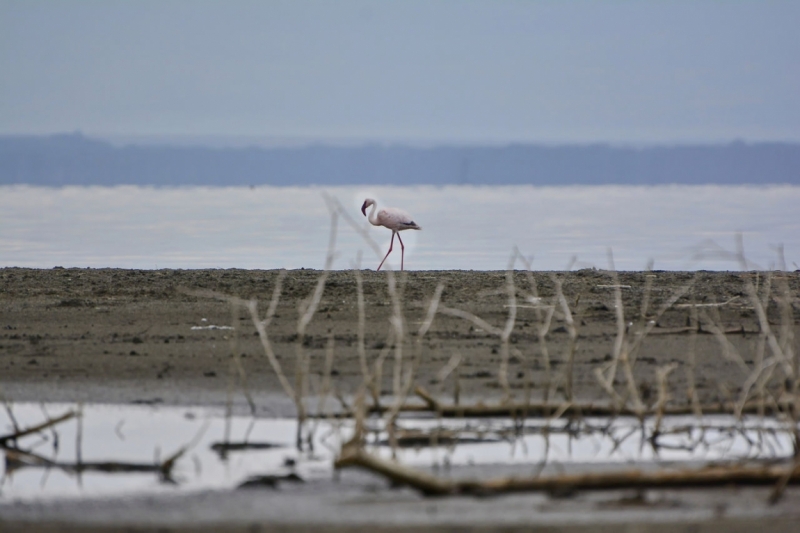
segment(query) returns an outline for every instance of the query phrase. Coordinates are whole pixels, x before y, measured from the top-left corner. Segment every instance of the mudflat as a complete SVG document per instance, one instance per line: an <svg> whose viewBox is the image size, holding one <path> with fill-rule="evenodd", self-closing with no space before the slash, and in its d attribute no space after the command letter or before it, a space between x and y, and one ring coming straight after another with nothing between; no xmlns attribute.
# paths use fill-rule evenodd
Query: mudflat
<svg viewBox="0 0 800 533"><path fill-rule="evenodd" d="M596 270L557 272L409 271L405 272L331 271L48 269L0 268L0 391L6 401L52 401L222 406L231 400L237 413L250 413L247 395L252 398L257 416L293 416L294 405L274 371L276 361L292 385L296 385L298 353L307 396L317 394L330 382L330 393L347 405L365 384L365 372L380 379L374 390L382 397L390 397L407 377L443 402L470 405L535 402L607 405L615 401L652 408L660 401L671 408L729 406L748 400L775 404L797 389L787 376L796 370L800 344L800 272L608 272ZM766 493L710 491L673 493L675 504L694 502L704 510L690 520L678 511L652 522L654 515L626 507L612 518L594 502L541 500L539 524L581 529L576 516L644 525L656 532L665 522L694 527L718 519L720 501L766 499ZM139 511L153 513L142 527L210 528L209 518L201 512L214 497L207 494L156 505L149 500L129 504L119 516L135 526ZM111 527L113 517L86 502L69 506L6 506L4 514L15 519L8 527L25 523L47 529L70 524L93 508L97 521L79 526ZM515 517L527 524L530 509L516 496L479 513L485 530L505 522L512 531ZM791 529L799 495L792 487L779 507L763 506L744 518ZM242 520L265 521L251 506L253 495L226 496L217 519L226 526L244 527ZM390 506L396 515L383 526L398 527L432 505L406 495L398 502L384 496L354 507ZM473 514L460 511L458 498L439 504L441 527L457 526ZM337 512L335 521L321 512L312 519L329 525L375 527L353 522L353 514ZM303 529L305 514L294 511L283 526ZM300 506L293 498L274 512ZM255 324L269 317L261 336ZM275 358L271 363L265 349L265 338ZM793 356L775 360L776 351ZM781 371L764 373L767 364ZM540 513L549 506L555 514Z"/></svg>
<svg viewBox="0 0 800 533"><path fill-rule="evenodd" d="M690 378L702 404L737 400L745 374L765 353L761 322L748 291L748 282L762 301L767 323L775 335L788 326L796 354L800 319L800 273L728 272L621 272L615 275L594 269L569 272L501 272L443 271L393 273L405 340L405 359L417 358L416 383L451 397L455 373L443 384L436 379L457 353L460 396L489 403L507 396L498 376L502 360L502 336L473 320L441 312L446 308L470 313L500 331L509 326L510 307L515 306L509 342L507 383L513 397L541 400L549 384L551 401L563 398L568 386L575 401L609 401L609 396L598 381L595 370L613 361L617 342L638 343L633 369L643 404L656 401L656 368L675 365L668 377L672 405L686 404ZM230 388L232 354L239 355L253 397L280 397L284 392L268 360L248 310L217 297L225 295L257 300L259 319L266 315L279 280L281 285L275 313L265 332L284 371L293 380L301 309L311 298L323 272L311 270L280 271L229 270L7 269L0 270L0 386L9 400L123 402L222 405ZM333 349L332 381L338 395L351 396L364 381L359 353L359 313L357 280L354 271L329 272L320 300L299 344L309 356L310 393L324 376L326 350ZM382 390L391 393L395 351L390 318L396 312L384 272L362 271L365 358L370 368L386 349ZM437 312L424 336L418 337L438 285L442 290ZM243 405L244 396L234 394L237 405ZM779 300L788 297L788 310ZM570 364L569 385L564 374ZM548 324L548 309L555 309Z"/></svg>

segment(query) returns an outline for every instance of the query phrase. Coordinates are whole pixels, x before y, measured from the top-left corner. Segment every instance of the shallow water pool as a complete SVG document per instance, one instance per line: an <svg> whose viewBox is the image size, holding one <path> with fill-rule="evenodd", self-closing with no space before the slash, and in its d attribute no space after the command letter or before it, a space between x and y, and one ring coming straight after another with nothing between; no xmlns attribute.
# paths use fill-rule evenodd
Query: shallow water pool
<svg viewBox="0 0 800 533"><path fill-rule="evenodd" d="M92 498L208 489L231 490L246 484L268 486L300 480L307 482L334 476L333 463L342 443L352 435L353 421L311 420L303 428L304 441L313 443L313 449L296 450L297 422L292 419L258 419L240 416L226 417L223 411L203 408L127 405L10 403L0 417L0 436L15 432L12 418L22 430L71 412L79 415L6 444L0 491L1 499ZM658 424L658 439L653 439L657 422L651 418L642 422L630 417L547 421L532 419L515 423L508 419L471 419L401 418L393 447L380 417L367 420L367 449L386 458L394 456L404 464L425 469L448 466L448 474L457 475L458 467L518 465L517 473L530 475L544 465L592 470L599 465L667 466L676 463L734 461L749 459L778 459L792 456L792 426L768 418L746 417L741 420L723 416L703 417L666 417ZM186 447L166 474L155 466ZM151 471L125 472L123 465L151 466ZM96 468L103 461L105 469Z"/></svg>

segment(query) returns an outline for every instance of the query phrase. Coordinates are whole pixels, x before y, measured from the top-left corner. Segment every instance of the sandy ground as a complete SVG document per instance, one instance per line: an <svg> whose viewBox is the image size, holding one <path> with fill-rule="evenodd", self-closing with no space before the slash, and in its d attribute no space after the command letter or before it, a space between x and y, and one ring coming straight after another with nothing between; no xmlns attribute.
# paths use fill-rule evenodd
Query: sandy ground
<svg viewBox="0 0 800 533"><path fill-rule="evenodd" d="M232 353L239 354L260 416L291 416L294 410L270 366L247 310L195 291L206 291L258 300L261 317L266 313L279 275L278 271L219 270L22 269L0 268L0 388L7 401L68 401L223 406L233 383L235 410L247 413L247 402L231 372ZM562 399L572 391L574 401L603 402L608 400L594 373L612 360L621 323L630 344L649 326L650 332L636 353L634 372L641 401L652 405L657 399L657 369L674 364L669 380L672 406L688 405L691 381L704 406L737 399L749 370L771 352L746 285L751 282L765 304L768 327L800 353L800 273L644 272L619 273L618 279L603 271L585 270L566 273L516 272L513 277L516 315L510 338L508 384L515 399L541 400L549 382L551 398ZM480 527L529 523L580 528L586 516L615 523L648 523L655 532L661 522L698 526L723 517L731 503L762 489L704 491L705 505L685 491L651 496L696 509L697 513L666 512L648 507L610 511L590 495L564 501L535 496L494 499L493 510L473 515L459 511L461 499L431 502L410 496L400 506L383 500L375 505L354 488L314 500L329 513L306 521L301 498L282 495L294 503L281 508L259 507L250 495L210 495L174 498L168 504L144 500L122 506L120 521L151 527L209 527L208 500L219 501L221 521L232 527L267 523L283 516L284 526L312 523L363 525L358 516L380 518L369 509L389 507L387 524L401 524L431 507L444 510L436 519L410 521L417 525L467 525L474 519ZM418 352L420 364L416 382L449 401L457 384L462 401L499 402L505 393L498 377L502 353L501 338L472 320L438 313L424 337L417 336L438 284L444 284L440 306L470 312L502 331L511 311L506 272L439 271L396 274L408 358ZM316 391L324 376L326 349L333 346L332 380L337 393L348 398L363 382L358 346L358 305L356 277L352 271L331 272L317 311L298 343L298 320L321 274L311 269L288 271L268 334L276 355L292 381L298 344L310 355L310 389ZM391 347L390 320L394 308L387 287L387 274L363 270L366 357L370 364ZM41 528L81 519L100 528L113 524L101 504L0 505L0 531L32 519ZM779 531L784 519L798 516L800 495L792 488L785 503L775 507L751 505L740 520L768 520ZM391 393L394 351L390 351L384 367L383 393ZM547 305L558 308L543 340L538 333ZM457 353L462 361L443 383L436 377ZM355 513L336 512L346 493ZM780 372L768 386L777 393L785 384ZM622 297L624 320L620 323L615 301L617 290ZM571 316L565 315L555 284L560 284ZM615 386L624 391L624 377L618 372ZM574 344L570 339L570 317L575 328Z"/></svg>

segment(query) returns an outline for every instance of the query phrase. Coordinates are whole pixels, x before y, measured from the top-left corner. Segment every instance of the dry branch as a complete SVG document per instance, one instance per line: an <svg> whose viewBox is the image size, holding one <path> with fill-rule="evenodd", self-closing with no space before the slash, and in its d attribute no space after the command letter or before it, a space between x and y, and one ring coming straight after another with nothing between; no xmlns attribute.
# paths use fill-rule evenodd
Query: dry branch
<svg viewBox="0 0 800 533"><path fill-rule="evenodd" d="M122 473L151 472L160 474L166 479L170 479L171 472L177 459L185 453L186 448L181 449L163 462L145 463L107 461L99 462L86 462L82 461L70 462L64 462L54 461L34 453L14 448L5 448L7 469L12 470L27 467L54 468L70 473L79 474L85 472Z"/></svg>
<svg viewBox="0 0 800 533"><path fill-rule="evenodd" d="M661 488L725 486L730 484L745 485L773 485L784 480L788 483L800 482L800 466L790 465L789 476L785 466L779 465L754 466L732 465L670 471L653 471L629 470L609 472L526 477L512 477L481 480L459 480L443 479L402 465L395 461L386 460L369 453L351 441L342 451L335 463L336 468L360 467L384 476L396 484L406 485L428 496L440 496L477 494L481 495L517 492L541 491L559 493L577 490L638 489Z"/></svg>
<svg viewBox="0 0 800 533"><path fill-rule="evenodd" d="M216 442L211 444L210 448L222 458L226 458L230 452L235 452L281 448L285 447L284 444L269 442L234 442L226 441L224 442Z"/></svg>
<svg viewBox="0 0 800 533"><path fill-rule="evenodd" d="M49 419L35 426L23 429L19 429L9 435L0 436L0 446L5 447L9 441L13 441L25 436L36 433L70 419L74 418L77 414L75 411L69 411L68 412L58 417Z"/></svg>

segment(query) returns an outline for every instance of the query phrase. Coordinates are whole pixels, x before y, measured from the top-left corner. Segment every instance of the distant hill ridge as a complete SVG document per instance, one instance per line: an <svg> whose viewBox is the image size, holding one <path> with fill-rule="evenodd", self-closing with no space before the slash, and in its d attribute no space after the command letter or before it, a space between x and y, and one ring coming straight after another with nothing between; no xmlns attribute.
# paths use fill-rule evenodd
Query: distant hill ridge
<svg viewBox="0 0 800 533"><path fill-rule="evenodd" d="M117 146L78 134L61 134L49 136L0 136L0 184L26 184L50 186L127 184L166 186L199 185L222 186L260 185L336 185L359 184L381 185L456 184L492 185L515 184L550 185L587 185L610 184L639 185L682 184L800 184L800 144L735 142L722 145L684 145L639 148L619 147L599 144L550 146L521 144L505 146L445 146L426 148L397 145L367 145L356 147L329 146L224 148L144 145Z"/></svg>

